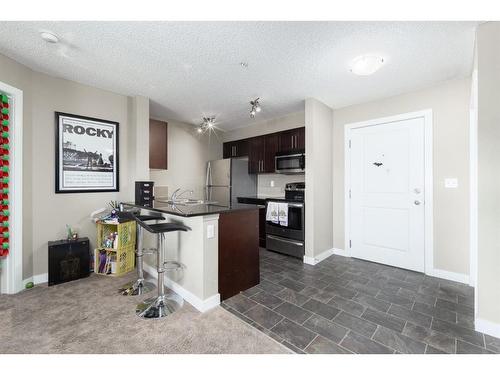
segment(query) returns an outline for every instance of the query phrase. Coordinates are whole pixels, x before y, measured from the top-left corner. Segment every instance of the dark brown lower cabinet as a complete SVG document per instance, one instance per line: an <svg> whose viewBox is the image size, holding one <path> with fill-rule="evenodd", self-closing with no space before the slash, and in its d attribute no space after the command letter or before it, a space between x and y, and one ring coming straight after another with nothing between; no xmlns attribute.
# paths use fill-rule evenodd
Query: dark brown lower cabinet
<svg viewBox="0 0 500 375"><path fill-rule="evenodd" d="M218 286L222 301L239 293L260 283L259 260L259 207L255 209L236 211L220 214L219 219L219 255Z"/></svg>

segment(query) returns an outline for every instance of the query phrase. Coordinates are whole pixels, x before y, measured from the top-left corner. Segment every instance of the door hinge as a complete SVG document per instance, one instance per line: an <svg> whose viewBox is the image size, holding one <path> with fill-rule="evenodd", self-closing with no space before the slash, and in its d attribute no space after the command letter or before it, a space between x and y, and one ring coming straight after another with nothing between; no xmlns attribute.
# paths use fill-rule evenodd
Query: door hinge
<svg viewBox="0 0 500 375"><path fill-rule="evenodd" d="M349 241L349 248L353 247L352 246L352 243L350 239Z"/></svg>
<svg viewBox="0 0 500 375"><path fill-rule="evenodd" d="M351 140L349 140L349 148L351 148Z"/></svg>
<svg viewBox="0 0 500 375"><path fill-rule="evenodd" d="M349 199L351 199L351 189L349 189Z"/></svg>

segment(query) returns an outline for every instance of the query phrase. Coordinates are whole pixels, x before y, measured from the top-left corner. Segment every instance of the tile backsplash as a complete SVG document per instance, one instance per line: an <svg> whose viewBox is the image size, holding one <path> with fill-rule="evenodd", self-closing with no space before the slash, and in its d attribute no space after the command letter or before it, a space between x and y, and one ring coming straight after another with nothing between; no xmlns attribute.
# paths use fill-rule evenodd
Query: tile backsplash
<svg viewBox="0 0 500 375"><path fill-rule="evenodd" d="M297 182L305 182L305 175L303 174L290 175L278 174L258 174L258 183L257 192L259 196L274 197L281 197L285 195L284 191L286 183ZM273 181L275 187L271 186Z"/></svg>

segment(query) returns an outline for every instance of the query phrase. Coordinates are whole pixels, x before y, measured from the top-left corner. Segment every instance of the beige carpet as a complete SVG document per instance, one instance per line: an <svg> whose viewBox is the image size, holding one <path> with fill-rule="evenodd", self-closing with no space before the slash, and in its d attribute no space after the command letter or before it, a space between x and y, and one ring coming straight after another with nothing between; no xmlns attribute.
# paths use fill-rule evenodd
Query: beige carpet
<svg viewBox="0 0 500 375"><path fill-rule="evenodd" d="M288 349L270 338L258 330L248 325L220 307L215 308L203 314L187 303L175 314L160 320L143 320L135 316L135 305L145 297L124 297L116 293L118 287L134 277L130 274L122 279L93 275L88 278L51 287L39 286L15 295L0 295L0 353L289 353ZM147 296L154 295L154 291Z"/></svg>

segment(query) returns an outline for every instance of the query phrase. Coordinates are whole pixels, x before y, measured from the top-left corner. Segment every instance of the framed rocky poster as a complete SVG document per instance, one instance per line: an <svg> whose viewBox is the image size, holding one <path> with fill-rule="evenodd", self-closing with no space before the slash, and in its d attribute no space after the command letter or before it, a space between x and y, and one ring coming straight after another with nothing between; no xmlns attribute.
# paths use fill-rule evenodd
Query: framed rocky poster
<svg viewBox="0 0 500 375"><path fill-rule="evenodd" d="M119 191L119 123L110 121L64 113L56 112L56 131L55 138L56 142L55 159L55 193L110 192Z"/></svg>

